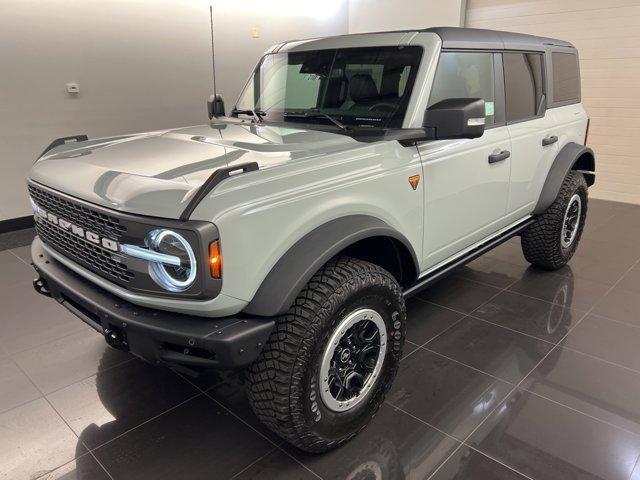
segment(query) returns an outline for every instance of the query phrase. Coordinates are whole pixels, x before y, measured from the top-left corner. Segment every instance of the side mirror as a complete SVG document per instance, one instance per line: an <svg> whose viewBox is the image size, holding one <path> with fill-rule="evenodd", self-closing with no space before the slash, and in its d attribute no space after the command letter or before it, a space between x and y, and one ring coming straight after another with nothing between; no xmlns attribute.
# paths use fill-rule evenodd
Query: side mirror
<svg viewBox="0 0 640 480"><path fill-rule="evenodd" d="M224 102L221 95L211 95L207 102L208 117L210 119L221 116L225 116L225 107Z"/></svg>
<svg viewBox="0 0 640 480"><path fill-rule="evenodd" d="M441 101L426 109L423 121L423 125L430 139L441 139L476 138L483 135L485 126L485 103L483 99L475 98L449 98Z"/></svg>

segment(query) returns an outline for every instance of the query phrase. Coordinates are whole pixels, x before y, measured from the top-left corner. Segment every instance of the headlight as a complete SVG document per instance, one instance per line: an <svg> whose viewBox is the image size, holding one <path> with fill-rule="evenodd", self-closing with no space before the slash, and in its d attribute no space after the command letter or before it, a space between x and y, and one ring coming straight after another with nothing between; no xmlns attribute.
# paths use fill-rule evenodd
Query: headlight
<svg viewBox="0 0 640 480"><path fill-rule="evenodd" d="M184 237L174 231L165 229L157 229L149 233L146 241L150 250L161 254L180 258L180 265L175 265L164 262L154 261L150 261L149 268L150 274L156 283L166 290L174 292L180 292L185 290L193 284L196 278L197 270L197 262L193 249Z"/></svg>

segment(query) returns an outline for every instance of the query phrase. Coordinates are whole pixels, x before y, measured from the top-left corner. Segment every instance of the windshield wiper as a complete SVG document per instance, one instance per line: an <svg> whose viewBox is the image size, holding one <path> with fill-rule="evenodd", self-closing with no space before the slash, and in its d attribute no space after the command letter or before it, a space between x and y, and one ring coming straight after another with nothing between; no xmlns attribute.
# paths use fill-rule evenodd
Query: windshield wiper
<svg viewBox="0 0 640 480"><path fill-rule="evenodd" d="M259 110L257 110L257 111L253 109L233 109L231 113L236 115L240 114L247 115L252 115L254 119L257 123L261 123L263 122L263 118L266 114L267 113Z"/></svg>
<svg viewBox="0 0 640 480"><path fill-rule="evenodd" d="M324 118L330 121L339 128L343 130L348 130L349 128L339 121L330 115L323 112L321 112L316 109L312 109L304 112L297 113L293 112L285 112L284 115L285 118L289 117L292 118Z"/></svg>
<svg viewBox="0 0 640 480"><path fill-rule="evenodd" d="M344 124L328 114L320 111L316 109L312 109L305 112L304 116L308 118L323 118L327 119L343 130L347 130L347 128Z"/></svg>

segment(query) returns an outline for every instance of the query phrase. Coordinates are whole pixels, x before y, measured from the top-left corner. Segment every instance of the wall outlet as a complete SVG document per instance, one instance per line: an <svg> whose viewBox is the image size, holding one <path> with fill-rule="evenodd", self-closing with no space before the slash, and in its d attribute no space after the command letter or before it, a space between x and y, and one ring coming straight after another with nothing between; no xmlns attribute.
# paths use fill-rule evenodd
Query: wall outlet
<svg viewBox="0 0 640 480"><path fill-rule="evenodd" d="M260 36L260 31L258 27L253 27L251 30L251 34L252 38L259 38Z"/></svg>
<svg viewBox="0 0 640 480"><path fill-rule="evenodd" d="M66 91L70 94L77 94L80 92L80 88L78 83L72 82L66 84Z"/></svg>

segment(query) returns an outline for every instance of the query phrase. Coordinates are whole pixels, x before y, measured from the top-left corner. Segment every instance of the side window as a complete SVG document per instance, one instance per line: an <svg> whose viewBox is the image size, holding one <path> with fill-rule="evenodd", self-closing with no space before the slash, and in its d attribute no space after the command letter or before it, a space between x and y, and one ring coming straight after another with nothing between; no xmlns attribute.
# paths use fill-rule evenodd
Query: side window
<svg viewBox="0 0 640 480"><path fill-rule="evenodd" d="M481 98L485 100L486 116L486 125L495 123L494 109L495 101L495 90L493 53L455 52L441 52L429 102L429 106L449 98Z"/></svg>
<svg viewBox="0 0 640 480"><path fill-rule="evenodd" d="M506 118L508 122L522 120L540 115L544 112L543 72L542 67L542 54L532 53L503 53L503 60L505 83L506 111Z"/></svg>
<svg viewBox="0 0 640 480"><path fill-rule="evenodd" d="M579 101L580 97L580 77L577 58L575 54L570 53L552 52L552 59L553 83L553 101L558 102Z"/></svg>

